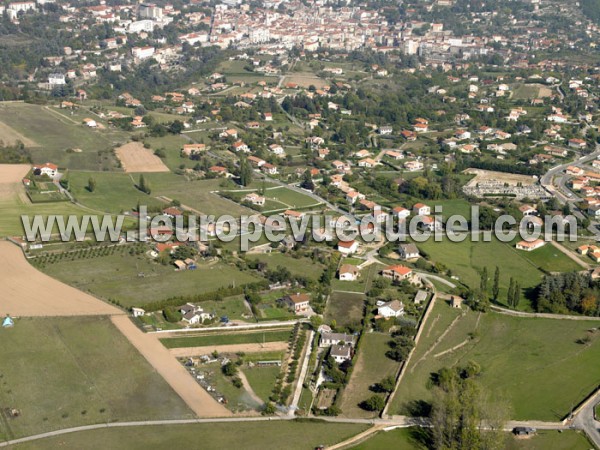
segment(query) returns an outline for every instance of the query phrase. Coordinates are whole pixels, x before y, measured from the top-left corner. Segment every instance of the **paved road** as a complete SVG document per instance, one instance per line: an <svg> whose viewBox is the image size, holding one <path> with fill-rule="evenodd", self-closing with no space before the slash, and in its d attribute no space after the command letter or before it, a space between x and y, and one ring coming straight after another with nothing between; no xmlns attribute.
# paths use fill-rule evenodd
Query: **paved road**
<svg viewBox="0 0 600 450"><path fill-rule="evenodd" d="M600 422L594 419L594 408L600 401L600 390L598 390L585 404L580 410L573 421L573 426L576 428L583 429L597 448L600 448Z"/></svg>

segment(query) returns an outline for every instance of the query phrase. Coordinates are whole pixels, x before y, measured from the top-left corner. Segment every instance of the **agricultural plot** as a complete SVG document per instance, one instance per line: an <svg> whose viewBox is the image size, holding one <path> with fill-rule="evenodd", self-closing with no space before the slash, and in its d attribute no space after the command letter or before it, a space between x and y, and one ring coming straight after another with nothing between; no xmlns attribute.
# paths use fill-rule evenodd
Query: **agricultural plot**
<svg viewBox="0 0 600 450"><path fill-rule="evenodd" d="M91 450L111 448L117 450L145 450L149 448L188 448L191 442L195 442L201 437L203 450L221 450L225 448L242 448L246 450L263 450L271 448L285 448L289 450L303 450L321 445L331 446L366 430L369 426L360 424L341 424L318 421L269 421L264 422L241 422L235 424L235 432L231 432L231 424L221 423L152 426L102 429L68 434L14 446L19 450L59 447L68 450L86 448Z"/></svg>
<svg viewBox="0 0 600 450"><path fill-rule="evenodd" d="M369 418L377 416L377 412L366 411L359 407L360 403L373 395L379 395L383 396L385 394L374 394L370 387L385 378L391 376L395 377L399 368L399 363L388 358L385 354L389 348L387 344L391 339L390 335L381 333L366 333L361 340L354 368L349 383L342 391L340 407L344 416L354 417Z"/></svg>
<svg viewBox="0 0 600 450"><path fill-rule="evenodd" d="M122 167L126 173L149 172L169 172L169 169L158 156L154 155L153 150L145 148L141 142L131 142L115 149L115 154L121 162Z"/></svg>
<svg viewBox="0 0 600 450"><path fill-rule="evenodd" d="M356 293L340 292L334 291L329 297L325 313L325 322L330 323L334 319L337 325L342 327L360 324L364 314L364 309L365 295L361 293Z"/></svg>
<svg viewBox="0 0 600 450"><path fill-rule="evenodd" d="M13 362L2 366L2 388L0 392L0 401L3 406L0 424L0 438L5 439L32 435L53 430L89 424L116 421L191 418L193 414L175 393L106 317L100 318L53 318L19 319L15 321L15 327L1 330L3 344L0 348L0 359ZM7 414L5 408L15 409L18 413L17 418Z"/></svg>
<svg viewBox="0 0 600 450"><path fill-rule="evenodd" d="M246 333L240 332L232 332L228 333L220 332L213 332L202 335L189 337L172 337L160 340L166 348L203 347L217 345L250 344L259 344L265 342L277 342L282 341L287 342L290 336L290 329L274 331L264 330Z"/></svg>
<svg viewBox="0 0 600 450"><path fill-rule="evenodd" d="M534 318L520 318L494 313L479 314L471 311L451 309L445 302L438 301L424 326L422 338L416 348L399 389L395 394L390 409L391 414L412 414L418 401L430 402L432 393L427 387L431 374L444 367L464 364L472 360L479 364L482 370L479 381L493 396L507 399L512 408L511 418L518 420L536 420L559 421L578 403L596 387L600 373L596 357L600 343L600 334L588 331L598 326L598 321L580 321ZM582 341L588 335L589 342Z"/></svg>
<svg viewBox="0 0 600 450"><path fill-rule="evenodd" d="M559 267L566 270L579 270L579 266L565 255L552 248L548 251L544 248L529 252L517 251L511 243L503 243L494 239L490 242L471 242L468 237L462 242L454 243L445 239L440 242L436 242L432 239L417 245L432 261L442 263L451 270L453 275L459 277L459 281L471 287L479 287L481 270L486 266L490 278L488 283L491 287L496 266L500 267L500 292L499 297L500 303L505 299L511 277L518 281L524 290L532 288L539 284L543 275L542 269L553 267ZM531 310L530 304L522 299L518 308L526 310ZM543 260L535 254L541 251L544 257L551 253L551 260Z"/></svg>
<svg viewBox="0 0 600 450"><path fill-rule="evenodd" d="M322 274L325 268L325 266L321 263L305 257L300 257L298 258L276 251L270 253L256 254L248 255L248 259L254 259L263 262L267 264L268 269L274 270L280 266L288 269L294 276L303 276L314 280L318 280Z"/></svg>
<svg viewBox="0 0 600 450"><path fill-rule="evenodd" d="M109 170L117 168L117 161L112 152L112 148L127 141L129 136L126 132L112 129L94 130L65 115L55 108L22 103L0 103L0 123L12 129L11 133L13 137L15 132L24 137L32 144L31 153L34 163L52 162L62 167L85 170Z"/></svg>
<svg viewBox="0 0 600 450"><path fill-rule="evenodd" d="M541 84L519 84L515 86L514 85L511 97L512 100L524 100L541 99L553 96L551 88Z"/></svg>
<svg viewBox="0 0 600 450"><path fill-rule="evenodd" d="M115 300L125 307L140 306L170 297L183 296L216 290L221 287L227 287L233 284L240 285L257 281L259 279L249 272L242 272L233 266L220 263L198 262L196 270L176 271L174 266L166 266L156 263L144 254L132 256L127 249L121 249L112 254L72 260L62 259L44 264L41 268L45 273L77 288L103 298Z"/></svg>

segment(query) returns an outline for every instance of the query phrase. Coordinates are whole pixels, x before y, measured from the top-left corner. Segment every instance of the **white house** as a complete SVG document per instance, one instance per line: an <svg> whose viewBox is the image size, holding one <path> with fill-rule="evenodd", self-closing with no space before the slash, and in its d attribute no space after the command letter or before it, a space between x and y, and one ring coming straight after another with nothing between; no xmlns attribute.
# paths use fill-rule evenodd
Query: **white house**
<svg viewBox="0 0 600 450"><path fill-rule="evenodd" d="M144 316L145 314L145 310L141 308L136 307L132 307L131 309L133 317L137 317Z"/></svg>
<svg viewBox="0 0 600 450"><path fill-rule="evenodd" d="M46 164L33 166L33 170L35 175L46 175L51 178L54 178L58 173L58 168L59 167L54 164L47 162Z"/></svg>
<svg viewBox="0 0 600 450"><path fill-rule="evenodd" d="M348 345L353 346L356 342L356 336L350 334L342 333L322 332L319 343L319 347L323 348L325 347L329 347L333 345Z"/></svg>
<svg viewBox="0 0 600 450"><path fill-rule="evenodd" d="M431 211L430 207L422 203L416 203L413 207L413 214L416 215L424 215L422 216L430 215Z"/></svg>
<svg viewBox="0 0 600 450"><path fill-rule="evenodd" d="M343 281L354 281L358 279L360 273L359 269L355 266L350 264L343 264L339 270L339 279Z"/></svg>
<svg viewBox="0 0 600 450"><path fill-rule="evenodd" d="M402 302L398 300L392 300L394 301L387 302L379 306L377 311L380 316L387 318L396 317L401 317L404 313L404 306Z"/></svg>
<svg viewBox="0 0 600 450"><path fill-rule="evenodd" d="M66 78L64 74L58 73L51 73L48 78L48 83L52 86L66 85Z"/></svg>
<svg viewBox="0 0 600 450"><path fill-rule="evenodd" d="M211 313L204 312L203 308L195 305L191 303L188 303L178 308L180 312L183 315L182 320L190 325L195 325L201 323L205 320L209 320L214 317Z"/></svg>
<svg viewBox="0 0 600 450"><path fill-rule="evenodd" d="M418 249L415 244L410 243L406 243L404 244L400 244L399 249L399 253L401 258L405 260L419 258L420 254Z"/></svg>
<svg viewBox="0 0 600 450"><path fill-rule="evenodd" d="M344 255L350 255L356 253L359 247L359 245L358 241L353 240L351 241L339 241L337 250Z"/></svg>
<svg viewBox="0 0 600 450"><path fill-rule="evenodd" d="M348 345L340 346L342 345L333 345L330 350L330 356L339 364L343 363L343 362L351 360L352 356L352 347Z"/></svg>
<svg viewBox="0 0 600 450"><path fill-rule="evenodd" d="M393 212L396 216L398 220L403 220L410 216L410 210L407 209L399 206L394 208L393 207Z"/></svg>

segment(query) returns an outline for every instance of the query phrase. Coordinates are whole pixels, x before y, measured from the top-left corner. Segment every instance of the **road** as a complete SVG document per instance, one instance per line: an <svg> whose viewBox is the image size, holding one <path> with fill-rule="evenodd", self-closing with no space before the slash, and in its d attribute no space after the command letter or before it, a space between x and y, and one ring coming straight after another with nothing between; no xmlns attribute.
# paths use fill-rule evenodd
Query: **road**
<svg viewBox="0 0 600 450"><path fill-rule="evenodd" d="M600 401L600 390L598 390L581 408L576 415L572 423L575 428L583 429L597 448L600 448L600 422L594 419L594 408Z"/></svg>
<svg viewBox="0 0 600 450"><path fill-rule="evenodd" d="M298 408L298 404L302 390L305 377L308 369L314 338L315 331L311 330L307 339L307 343L308 347L304 356L300 372L296 386L295 390L289 410L288 415L294 416Z"/></svg>

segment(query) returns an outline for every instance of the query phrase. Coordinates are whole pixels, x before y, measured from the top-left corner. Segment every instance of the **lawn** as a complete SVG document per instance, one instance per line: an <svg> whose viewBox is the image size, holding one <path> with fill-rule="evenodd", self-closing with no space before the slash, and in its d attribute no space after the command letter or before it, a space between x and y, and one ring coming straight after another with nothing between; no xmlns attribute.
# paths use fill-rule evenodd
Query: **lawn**
<svg viewBox="0 0 600 450"><path fill-rule="evenodd" d="M218 262L197 262L197 270L175 271L173 266L156 263L145 255L131 255L125 248L112 255L71 261L63 260L47 264L40 269L45 273L73 286L102 298L116 300L126 307L140 306L167 298L213 291L221 287L228 287L235 283L241 285L257 281L256 277L247 271L242 272L234 266L228 265Z"/></svg>
<svg viewBox="0 0 600 450"><path fill-rule="evenodd" d="M257 411L262 406L262 402L260 402L256 399L243 387L238 388L233 385L231 378L225 376L222 372L221 364L218 362L199 366L197 373L204 374L205 378L209 385L215 389L215 394L222 396L227 400L226 407L233 412Z"/></svg>
<svg viewBox="0 0 600 450"><path fill-rule="evenodd" d="M117 169L117 162L111 151L112 147L124 143L129 139L129 135L122 131L111 129L93 130L81 123L78 117L71 118L66 110L60 110L52 106L47 107L22 103L0 103L0 122L9 126L26 137L36 142L40 147L31 147L31 155L35 163L44 163L49 161L63 167L67 167L71 169L96 170ZM81 149L81 152L66 152L70 149Z"/></svg>
<svg viewBox="0 0 600 450"><path fill-rule="evenodd" d="M380 264L371 264L362 270L357 281L342 281L336 276L331 282L332 290L355 292L360 293L364 293L369 291L372 282L378 273L384 266ZM340 266L343 264L353 264L346 259L341 260ZM365 261L360 261L361 263Z"/></svg>
<svg viewBox="0 0 600 450"><path fill-rule="evenodd" d="M326 267L324 265L305 257L296 258L280 252L274 251L270 253L248 255L248 259L255 259L267 263L269 269L274 270L279 266L287 268L293 275L306 277L314 280L318 280Z"/></svg>
<svg viewBox="0 0 600 450"><path fill-rule="evenodd" d="M426 201L431 208L431 213L436 215L434 207L437 206L441 207L440 215L442 216L444 221L448 219L451 215L459 215L463 217L467 220L470 220L471 216L471 207L470 203L465 200L461 199L455 199L451 200Z"/></svg>
<svg viewBox="0 0 600 450"><path fill-rule="evenodd" d="M138 204L150 207L166 207L165 203L158 200L152 196L143 193L134 186L138 183L139 177L123 173L99 172L85 172L69 171L68 176L71 192L78 201L86 206L95 210L117 214L126 211L130 211L137 207ZM96 183L95 192L90 192L87 188L89 179L93 178Z"/></svg>
<svg viewBox="0 0 600 450"><path fill-rule="evenodd" d="M495 239L490 242L472 242L468 236L463 242L455 243L445 239L441 242L435 242L432 238L425 242L416 244L423 251L431 261L442 263L450 270L454 276L458 276L461 282L473 288L479 287L482 267L487 267L490 289L493 282L494 272L497 265L500 269L500 291L499 298L502 303L505 299L511 277L518 282L524 290L537 286L541 281L543 273L540 269L556 268L556 270L580 270L577 265L565 255L556 250L548 244L549 249L544 248L529 252L517 251L511 243L503 243ZM530 304L522 298L519 308L525 310L531 310ZM551 261L544 260L545 257L551 258ZM542 252L539 257L536 252Z"/></svg>
<svg viewBox="0 0 600 450"><path fill-rule="evenodd" d="M271 199L285 205L289 208L304 208L320 203L309 196L290 189L285 187L275 187L273 188L267 188L264 194L267 199Z"/></svg>
<svg viewBox="0 0 600 450"><path fill-rule="evenodd" d="M464 364L472 359L483 368L478 381L494 396L505 398L512 407L511 419L520 420L532 419L555 421L562 419L568 412L597 386L600 380L600 367L597 363L597 356L600 345L600 334L596 333L589 344L580 344L575 341L587 336L588 330L599 325L598 321L579 321L533 318L520 318L494 313L483 313L479 319L476 312L451 309L446 303L438 300L424 327L424 333L412 357L399 389L394 397L390 410L391 414L410 413L415 401L431 401L431 391L426 387L431 374L444 367ZM453 351L448 351L457 345L462 345ZM444 332L443 339L437 341Z"/></svg>
<svg viewBox="0 0 600 450"><path fill-rule="evenodd" d="M179 337L160 339L165 347L170 348L200 347L204 346L219 345L248 344L257 344L265 342L273 342L288 341L292 329L280 331L259 331L247 333L237 332L232 332L225 334L220 331L200 336L184 337Z"/></svg>
<svg viewBox="0 0 600 450"><path fill-rule="evenodd" d="M333 292L330 296L327 305L324 318L326 323L332 323L330 322L335 319L337 327L341 327L360 324L364 314L364 308L365 294L359 293Z"/></svg>
<svg viewBox="0 0 600 450"><path fill-rule="evenodd" d="M119 421L188 418L193 416L184 403L106 317L82 318L24 318L16 320L14 328L1 330L0 360L4 361L0 370L0 403L3 407L0 423L0 435L2 439L26 436L53 430L89 424ZM6 417L4 408L14 408L19 410L20 416L16 418Z"/></svg>
<svg viewBox="0 0 600 450"><path fill-rule="evenodd" d="M389 348L387 344L392 338L387 334L374 332L368 333L363 336L358 349L358 356L355 361L355 365L349 383L343 390L341 394L341 398L340 407L344 416L367 418L376 417L377 413L366 411L359 407L359 403L376 394L368 388L386 377L396 375L400 364L384 356L386 352Z"/></svg>
<svg viewBox="0 0 600 450"><path fill-rule="evenodd" d="M219 179L203 180L190 180L186 177L169 173L150 173L145 175L146 181L150 183L153 197L161 195L173 199L177 199L183 204L208 215L213 214L217 216L228 214L237 217L243 214L256 214L256 212L248 208L245 208L231 201L225 200L217 194L212 192L222 189L221 184L224 180Z"/></svg>
<svg viewBox="0 0 600 450"><path fill-rule="evenodd" d="M163 158L163 162L173 171L180 168L181 164L188 168L193 168L198 162L190 159L181 157L181 151L184 145L192 143L187 139L180 135L175 135L169 134L162 137L150 137L145 139L144 143L149 145L155 151L159 149L163 150L166 156Z"/></svg>
<svg viewBox="0 0 600 450"><path fill-rule="evenodd" d="M587 450L593 447L583 433L576 431L566 431L560 432L552 430L539 430L536 436L524 439L516 437L511 434L506 433L505 450L518 450L522 449L533 450ZM428 448L425 443L427 442L427 435L421 430L417 428L399 428L385 432L379 432L372 437L358 445L350 448L354 450L386 450L392 448L397 448L403 450L424 450Z"/></svg>
<svg viewBox="0 0 600 450"><path fill-rule="evenodd" d="M280 366L266 366L260 367L256 366L251 368L244 368L243 371L250 385L255 393L266 403L269 401L269 397L275 385L277 377L281 371Z"/></svg>
<svg viewBox="0 0 600 450"><path fill-rule="evenodd" d="M547 243L546 245L532 252L523 252L523 257L544 271L553 272L562 272L577 271L581 270L581 267L550 243Z"/></svg>
<svg viewBox="0 0 600 450"><path fill-rule="evenodd" d="M233 430L231 423L193 424L102 429L68 434L22 444L15 447L21 450L46 448L79 449L109 449L145 450L152 448L189 448L194 441L205 450L220 450L228 448L251 450L279 449L298 450L312 449L322 444L329 446L347 439L367 429L368 425L356 424L337 424L318 421L291 421L237 422Z"/></svg>

